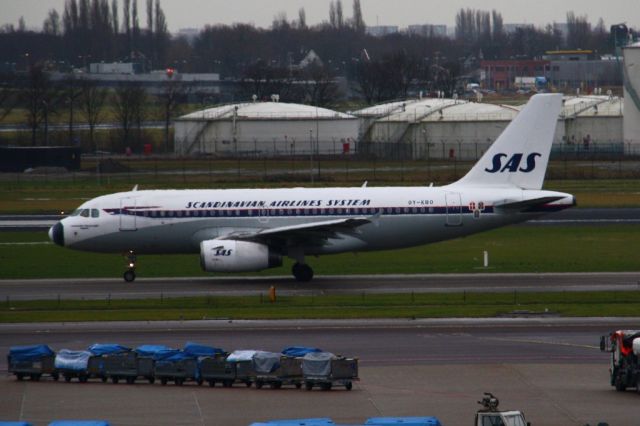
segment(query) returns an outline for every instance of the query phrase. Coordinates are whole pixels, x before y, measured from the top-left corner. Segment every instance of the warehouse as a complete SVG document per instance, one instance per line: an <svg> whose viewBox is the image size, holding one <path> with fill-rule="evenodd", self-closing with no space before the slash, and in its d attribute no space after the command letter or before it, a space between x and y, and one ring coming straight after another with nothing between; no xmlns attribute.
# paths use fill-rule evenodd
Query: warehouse
<svg viewBox="0 0 640 426"><path fill-rule="evenodd" d="M356 117L327 109L298 104L282 103L273 101L233 104L201 110L175 119L175 152L181 154L191 154L198 153L225 156L258 156L307 155L312 154L329 155L355 152L358 132L358 121Z"/></svg>

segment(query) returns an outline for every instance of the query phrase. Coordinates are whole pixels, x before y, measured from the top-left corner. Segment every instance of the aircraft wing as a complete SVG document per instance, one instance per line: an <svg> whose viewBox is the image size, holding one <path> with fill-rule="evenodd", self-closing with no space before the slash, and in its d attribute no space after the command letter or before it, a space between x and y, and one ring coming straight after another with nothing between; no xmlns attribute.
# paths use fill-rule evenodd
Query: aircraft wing
<svg viewBox="0 0 640 426"><path fill-rule="evenodd" d="M354 233L359 226L372 222L372 219L364 217L358 218L346 218L314 222L273 228L269 228L241 233L234 233L227 236L220 237L220 239L226 239L256 241L276 245L285 245L290 242L302 242L314 245L318 244L322 245L330 238L341 238L339 234L349 234Z"/></svg>
<svg viewBox="0 0 640 426"><path fill-rule="evenodd" d="M519 200L515 201L506 200L502 203L496 204L495 207L501 209L512 211L524 211L556 201L565 197L557 196L549 196L547 197L543 197L525 200Z"/></svg>

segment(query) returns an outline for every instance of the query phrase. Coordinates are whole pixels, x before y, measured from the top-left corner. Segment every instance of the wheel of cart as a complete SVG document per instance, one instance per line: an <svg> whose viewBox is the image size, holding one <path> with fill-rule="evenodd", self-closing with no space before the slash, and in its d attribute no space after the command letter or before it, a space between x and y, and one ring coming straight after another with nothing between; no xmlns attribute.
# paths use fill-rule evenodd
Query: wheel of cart
<svg viewBox="0 0 640 426"><path fill-rule="evenodd" d="M166 377L162 377L160 380L162 386L163 384L163 386L167 384L168 380Z"/></svg>

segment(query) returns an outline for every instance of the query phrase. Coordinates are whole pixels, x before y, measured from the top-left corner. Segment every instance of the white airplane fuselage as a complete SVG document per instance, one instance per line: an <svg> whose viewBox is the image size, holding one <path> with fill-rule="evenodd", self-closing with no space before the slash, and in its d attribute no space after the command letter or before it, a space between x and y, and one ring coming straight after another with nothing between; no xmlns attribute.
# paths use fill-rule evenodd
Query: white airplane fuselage
<svg viewBox="0 0 640 426"><path fill-rule="evenodd" d="M96 198L82 205L78 211L89 210L87 217L79 214L61 220L64 247L86 251L119 253L132 250L138 254L179 253L199 253L201 241L243 232L259 232L264 229L342 218L373 218L356 230L329 239L325 245L301 245L305 254L326 254L350 251L382 250L415 246L450 239L536 218L544 214L573 206L575 202L573 195L551 191L514 189L450 188L444 187L316 188L220 190L157 190L116 193ZM559 199L526 212L511 212L498 206L506 201L514 202L551 197ZM98 217L91 217L91 210L98 211Z"/></svg>

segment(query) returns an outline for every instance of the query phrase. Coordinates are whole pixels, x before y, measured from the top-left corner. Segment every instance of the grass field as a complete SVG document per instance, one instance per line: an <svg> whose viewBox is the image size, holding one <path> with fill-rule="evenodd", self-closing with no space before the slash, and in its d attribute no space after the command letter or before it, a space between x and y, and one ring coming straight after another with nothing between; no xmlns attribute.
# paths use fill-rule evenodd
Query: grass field
<svg viewBox="0 0 640 426"><path fill-rule="evenodd" d="M308 259L316 273L321 275L342 274L384 274L502 272L562 272L635 271L640 269L640 240L637 236L637 227L633 225L611 225L607 226L568 226L562 227L512 226L467 237L409 249L354 254L350 253ZM124 270L124 259L116 254L97 254L75 251L48 244L46 232L1 232L0 237L0 278L119 277ZM157 255L139 256L137 273L139 277L212 276L200 270L198 254L185 255ZM263 271L262 275L290 275L291 262L286 261L284 267ZM488 269L482 268L483 250L489 251L490 264Z"/></svg>
<svg viewBox="0 0 640 426"><path fill-rule="evenodd" d="M0 322L41 322L164 320L239 319L321 319L394 318L490 317L519 314L547 314L565 316L637 316L640 306L640 292L588 292L582 293L491 293L372 295L335 296L331 295L312 296L280 297L272 304L262 294L250 297L213 297L131 300L73 301L56 301L0 302Z"/></svg>

